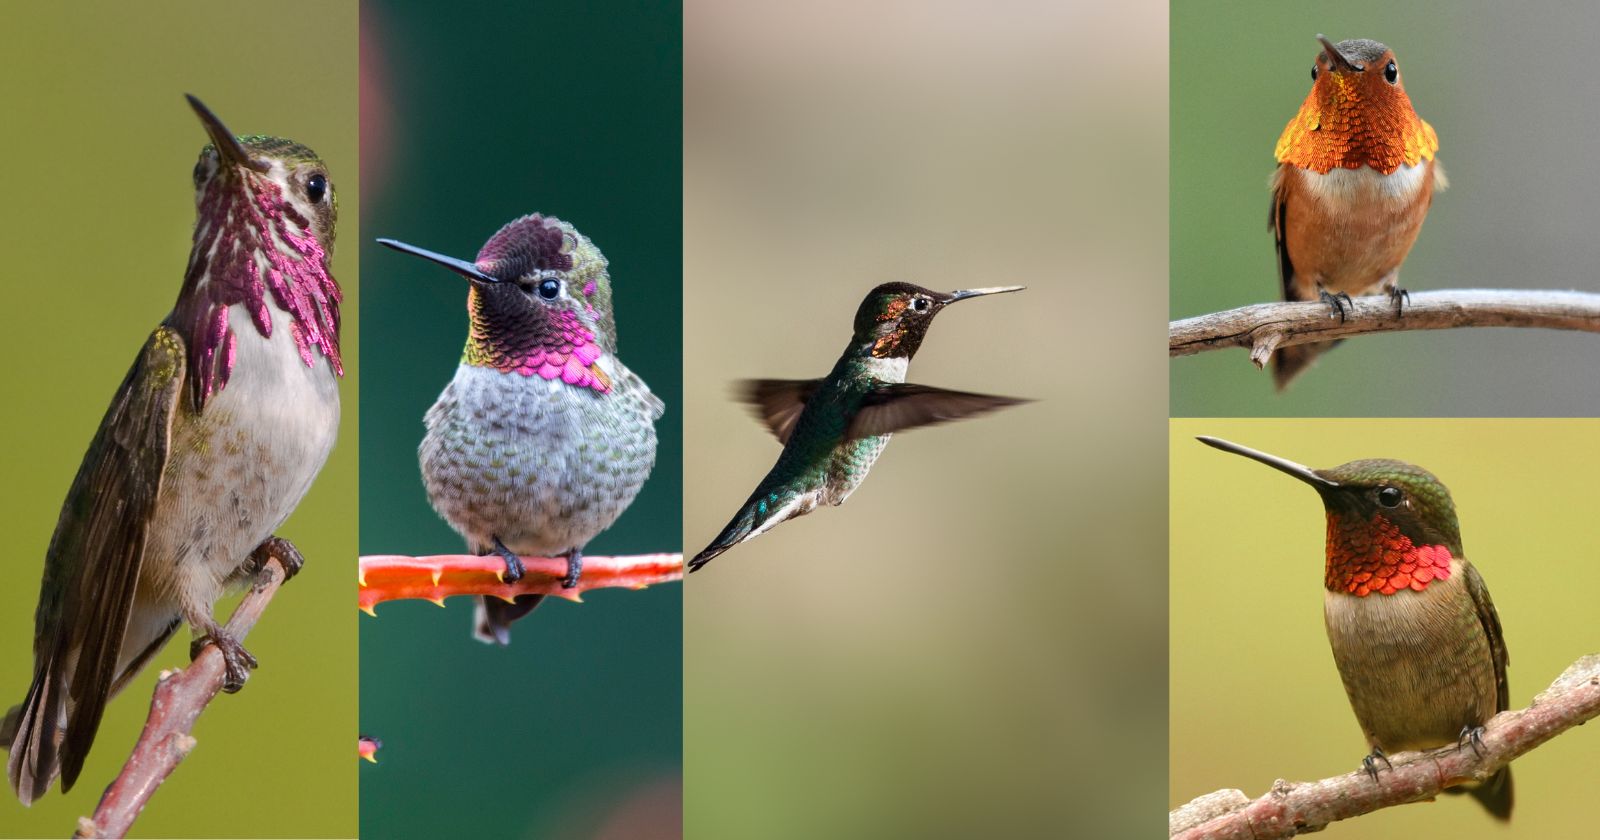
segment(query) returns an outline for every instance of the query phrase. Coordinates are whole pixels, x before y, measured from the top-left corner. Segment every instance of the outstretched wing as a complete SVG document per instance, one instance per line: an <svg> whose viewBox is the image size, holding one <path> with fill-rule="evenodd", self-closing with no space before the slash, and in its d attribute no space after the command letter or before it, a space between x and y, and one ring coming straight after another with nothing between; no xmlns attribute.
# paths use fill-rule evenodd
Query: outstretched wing
<svg viewBox="0 0 1600 840"><path fill-rule="evenodd" d="M822 379L793 380L777 379L744 380L740 385L740 398L754 407L758 419L769 428L781 445L787 443L808 401L821 384Z"/></svg>
<svg viewBox="0 0 1600 840"><path fill-rule="evenodd" d="M34 680L24 705L8 763L9 777L20 798L27 803L46 792L58 768L66 791L80 772L116 680L116 670L140 572L148 529L168 458L171 428L185 376L185 347L177 332L163 326L153 333L119 389L73 481L48 550L36 623ZM64 724L65 731L58 748L56 730Z"/></svg>
<svg viewBox="0 0 1600 840"><path fill-rule="evenodd" d="M950 390L920 385L900 383L880 385L867 394L846 431L846 439L856 439L889 434L907 429L965 418L1023 403L1030 400Z"/></svg>

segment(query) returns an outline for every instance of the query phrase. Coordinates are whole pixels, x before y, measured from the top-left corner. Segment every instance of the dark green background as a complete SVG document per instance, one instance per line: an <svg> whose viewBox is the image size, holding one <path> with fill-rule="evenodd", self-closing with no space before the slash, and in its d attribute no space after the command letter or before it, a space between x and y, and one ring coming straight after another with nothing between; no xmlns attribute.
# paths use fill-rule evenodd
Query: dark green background
<svg viewBox="0 0 1600 840"><path fill-rule="evenodd" d="M466 332L465 284L446 271L373 245L372 237L391 236L468 259L504 222L533 211L559 216L593 239L610 261L622 358L666 403L656 469L641 494L615 526L586 546L594 554L677 551L681 543L681 17L677 4L639 3L497 5L491 9L423 3L362 3L363 165L367 180L364 324L361 553L459 553L462 541L430 510L420 480L415 450L423 433L422 416L457 367ZM473 604L456 598L443 610L422 602L390 603L362 621L361 727L386 742L377 765L362 766L361 835L371 837L661 835L678 833L681 738L681 587L672 583L641 592L595 591L581 605L552 601L516 627L510 648L484 646L468 637Z"/></svg>
<svg viewBox="0 0 1600 840"><path fill-rule="evenodd" d="M1404 4L1367 0L1315 5L1257 0L1248 3L1178 2L1171 7L1171 317L1187 317L1280 298L1280 289L1267 214L1275 142L1308 93L1318 32L1332 39L1373 38L1394 48L1413 106L1436 129L1451 187L1438 195L1399 281L1413 291L1454 288L1599 289L1600 238L1593 233L1600 210L1600 167L1585 142L1600 129L1600 114L1592 107L1595 33L1600 31L1600 6L1577 2L1540 3L1536 8L1482 1L1450 4ZM1253 369L1242 350L1215 351L1171 361L1171 416L1592 416L1600 402L1600 341L1590 334L1536 330L1476 329L1369 336L1351 340L1327 355L1279 397L1267 373Z"/></svg>

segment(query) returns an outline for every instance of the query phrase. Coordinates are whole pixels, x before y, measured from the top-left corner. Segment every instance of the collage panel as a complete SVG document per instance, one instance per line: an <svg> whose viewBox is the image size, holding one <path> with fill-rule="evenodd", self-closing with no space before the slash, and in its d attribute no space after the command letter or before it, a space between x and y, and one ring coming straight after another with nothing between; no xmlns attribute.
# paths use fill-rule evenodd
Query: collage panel
<svg viewBox="0 0 1600 840"><path fill-rule="evenodd" d="M9 782L0 810L0 837L46 837L119 832L137 815L134 836L348 837L356 834L356 774L348 737L356 723L357 652L348 563L355 551L358 308L357 17L354 4L282 2L244 28L228 4L180 2L146 6L109 3L12 5L3 26L4 188L0 225L6 247L7 334L14 352L4 376L12 398L0 424L9 440L1 489L7 536L7 583L0 590L0 700ZM263 618L244 639L216 629L237 665L238 694L219 694L184 737L159 742L183 759L139 813L134 802L153 761L129 763L147 717L173 722L205 686L224 683L223 654L207 643L185 693L152 716L152 697L161 675L189 666L195 625L228 620L255 575L252 551L272 534L290 541L270 546L277 565L300 555L304 566L273 595ZM244 253L282 268L281 275L246 275ZM211 320L216 303L231 305L226 323ZM177 756L145 745L140 757ZM97 806L115 779L119 797ZM245 211L244 186L262 215Z"/></svg>
<svg viewBox="0 0 1600 840"><path fill-rule="evenodd" d="M1532 720L1501 716L1474 740L1473 732L1499 710L1558 709L1585 682L1567 669L1585 663L1592 680L1598 643L1592 594L1600 584L1600 537L1589 524L1600 419L1208 419L1171 420L1170 801L1174 809L1217 790L1258 797L1285 779L1297 780L1284 809L1295 814L1338 812L1341 796L1360 804L1378 787L1358 771L1374 745L1394 758L1373 757L1377 777L1390 786L1398 773L1425 786L1479 750L1503 750L1538 731ZM1329 828L1329 835L1373 837L1585 837L1600 734L1575 727L1530 751L1468 795L1384 808ZM1436 749L1434 760L1401 750ZM1327 779L1321 791L1301 784Z"/></svg>
<svg viewBox="0 0 1600 840"><path fill-rule="evenodd" d="M685 9L686 548L685 617L685 835L697 838L1149 836L1158 832L1165 761L1165 541L1162 487L1163 362L1154 348L1165 295L1164 171L1166 126L1164 4L1033 3L1000 15L982 4L942 4L935 13L900 5L691 3ZM935 397L949 422L927 428L902 426L864 451L843 422L903 398ZM878 378L873 400L847 387L862 365ZM1021 285L1024 290L950 300L952 291ZM896 422L928 418L904 402Z"/></svg>
<svg viewBox="0 0 1600 840"><path fill-rule="evenodd" d="M433 595L445 609L418 600L379 604L362 619L361 727L382 746L361 774L361 834L368 837L676 837L681 820L681 586L669 582L638 591L616 590L605 558L680 551L682 434L681 13L675 4L456 6L398 1L362 3L362 139L368 198L366 219L368 359L363 391L361 548L363 555L480 555L497 576L515 577L503 554L553 558L577 585L537 601ZM551 579L552 572L529 561L523 582Z"/></svg>
<svg viewBox="0 0 1600 840"><path fill-rule="evenodd" d="M1362 305L1362 322L1450 320L1461 314L1494 324L1485 300L1464 304L1461 290L1498 289L1524 320L1549 325L1552 312L1573 311L1560 329L1446 329L1351 337L1326 355L1327 342L1282 348L1275 358L1308 358L1276 389L1278 361L1257 372L1240 349L1222 349L1171 361L1171 416L1593 416L1600 412L1600 342L1572 328L1592 330L1598 315L1593 267L1600 254L1588 220L1600 212L1600 164L1573 153L1573 138L1587 136L1600 116L1574 104L1591 97L1589 37L1600 28L1600 8L1581 2L1550 2L1531 9L1477 1L1440 7L1359 0L1328 8L1260 1L1173 3L1171 25L1171 318L1186 319L1284 299L1313 300L1327 292L1324 326L1340 322L1339 308ZM1338 87L1357 76L1335 71L1319 37L1371 65L1362 86ZM1589 293L1545 309L1534 297L1546 291ZM1390 287L1406 290L1399 320L1386 317ZM1244 331L1236 321L1202 334L1215 338ZM1290 316L1280 311L1249 323L1268 326Z"/></svg>

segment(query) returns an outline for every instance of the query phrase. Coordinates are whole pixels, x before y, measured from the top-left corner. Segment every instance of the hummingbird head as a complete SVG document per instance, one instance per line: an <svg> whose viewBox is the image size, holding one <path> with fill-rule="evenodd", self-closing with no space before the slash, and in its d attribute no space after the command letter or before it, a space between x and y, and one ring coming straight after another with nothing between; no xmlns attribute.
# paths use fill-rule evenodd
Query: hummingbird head
<svg viewBox="0 0 1600 840"><path fill-rule="evenodd" d="M468 308L471 327L462 362L608 392L612 381L597 363L601 357L617 350L607 261L596 246L567 222L533 213L508 223L482 246L474 263L459 260L389 239L378 240L382 245L436 262L469 279Z"/></svg>
<svg viewBox="0 0 1600 840"><path fill-rule="evenodd" d="M1327 521L1325 586L1330 590L1358 595L1391 594L1407 589L1422 590L1429 582L1450 577L1450 559L1462 556L1458 522L1449 490L1430 472L1409 463L1387 459L1356 460L1330 469L1317 470L1219 438L1199 437L1205 444L1261 462L1311 485L1323 499Z"/></svg>
<svg viewBox="0 0 1600 840"><path fill-rule="evenodd" d="M226 383L232 368L236 340L228 321L228 307L242 303L259 334L270 339L275 327L274 307L286 315L289 323L278 326L288 331L307 367L315 364L318 354L328 359L335 373L342 373L339 345L341 291L329 268L337 215L335 193L324 162L310 149L291 140L261 135L235 136L203 102L189 94L188 101L211 141L202 149L193 171L197 213L193 243L185 283L175 315L189 330L192 395L197 408Z"/></svg>
<svg viewBox="0 0 1600 840"><path fill-rule="evenodd" d="M876 286L859 305L854 324L855 343L868 355L878 358L911 358L917 352L935 315L947 306L957 301L993 294L1020 291L1024 286L994 287L955 291L947 293L933 291L910 283L893 282Z"/></svg>
<svg viewBox="0 0 1600 840"><path fill-rule="evenodd" d="M1353 39L1334 44L1319 34L1321 48L1311 70L1313 86L1295 118L1288 124L1277 145L1277 160L1324 174L1335 168L1358 169L1367 165L1387 175L1401 166L1432 159L1439 146L1434 130L1417 115L1405 90L1395 55L1386 45L1369 39Z"/></svg>

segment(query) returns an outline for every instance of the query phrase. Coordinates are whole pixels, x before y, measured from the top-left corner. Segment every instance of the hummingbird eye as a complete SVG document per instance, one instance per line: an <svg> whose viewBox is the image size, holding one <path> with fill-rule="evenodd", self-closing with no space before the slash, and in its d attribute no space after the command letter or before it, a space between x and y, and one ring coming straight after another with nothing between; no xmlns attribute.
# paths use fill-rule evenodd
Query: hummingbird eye
<svg viewBox="0 0 1600 840"><path fill-rule="evenodd" d="M928 310L931 305L931 301L927 298L919 296L913 298L911 305L913 310L920 312L924 312Z"/></svg>
<svg viewBox="0 0 1600 840"><path fill-rule="evenodd" d="M545 300L554 300L560 293L561 289L561 285L560 281L554 278L545 278L538 284L537 289L539 296Z"/></svg>
<svg viewBox="0 0 1600 840"><path fill-rule="evenodd" d="M321 173L315 173L307 180L306 187L306 192L308 200L314 204L321 203L326 194L327 188L327 178Z"/></svg>
<svg viewBox="0 0 1600 840"><path fill-rule="evenodd" d="M1398 77L1398 69L1395 61L1390 61L1386 66L1384 72L1384 76L1387 82L1391 84L1396 84Z"/></svg>
<svg viewBox="0 0 1600 840"><path fill-rule="evenodd" d="M1311 70L1311 78L1314 83L1319 75L1319 67L1315 62Z"/></svg>
<svg viewBox="0 0 1600 840"><path fill-rule="evenodd" d="M1379 489L1377 496L1379 504L1387 508L1393 508L1398 506L1401 502L1403 498L1403 492L1397 488L1390 486L1384 486Z"/></svg>

